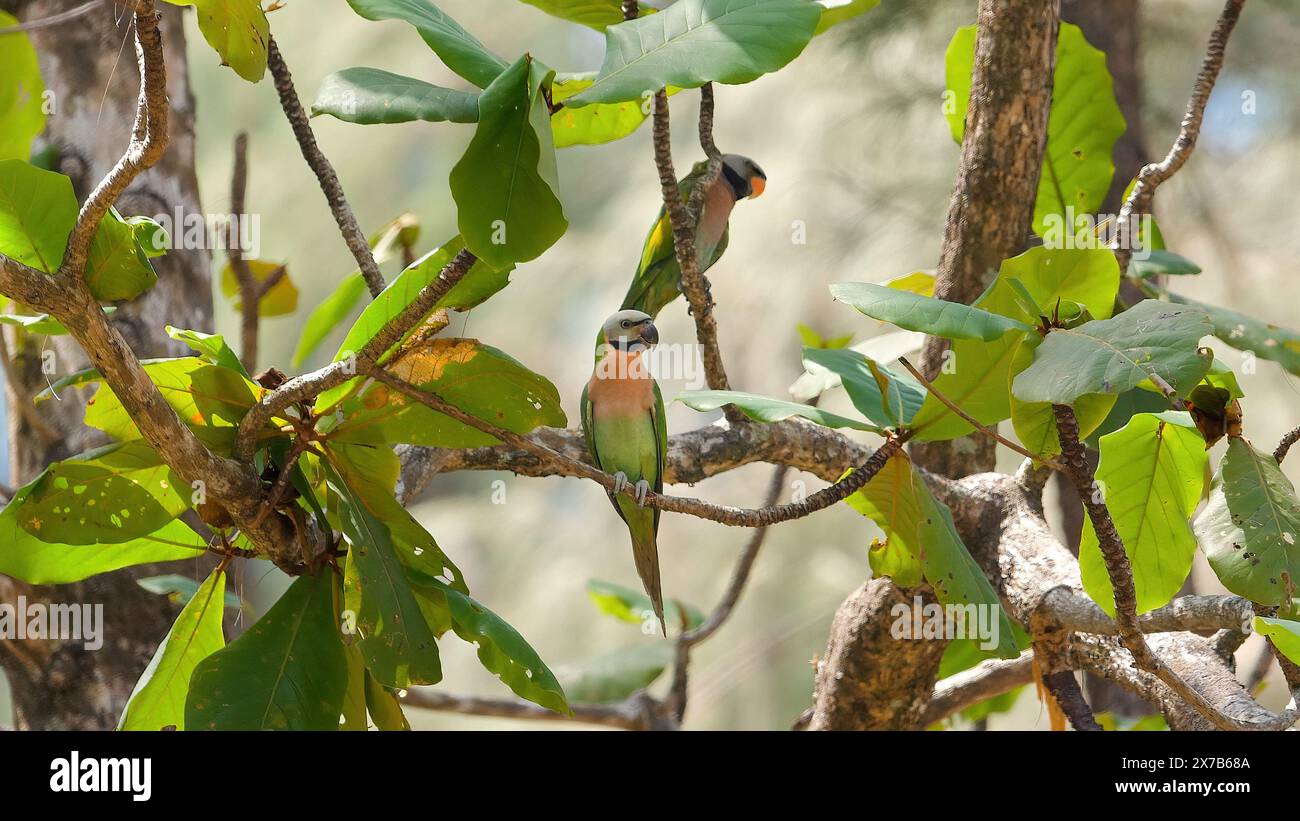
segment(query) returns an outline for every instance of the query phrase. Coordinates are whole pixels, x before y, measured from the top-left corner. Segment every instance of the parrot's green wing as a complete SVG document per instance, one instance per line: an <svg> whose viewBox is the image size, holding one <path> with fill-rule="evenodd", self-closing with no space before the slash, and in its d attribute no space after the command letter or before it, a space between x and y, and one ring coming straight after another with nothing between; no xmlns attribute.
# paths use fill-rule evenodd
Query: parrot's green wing
<svg viewBox="0 0 1300 821"><path fill-rule="evenodd" d="M657 380L654 384L655 404L652 412L656 438L657 452L657 470L653 488L655 494L662 494L666 464L667 446L668 442L665 405ZM657 506L654 510L654 528L657 535L661 510Z"/></svg>
<svg viewBox="0 0 1300 821"><path fill-rule="evenodd" d="M653 317L669 302L677 296L680 277L680 269L677 263L674 240L670 218L665 208L661 207L645 238L642 255L636 274L622 303L621 309L634 309L643 311ZM700 162L695 165L690 173L678 183L678 191L683 202L687 202L696 185L707 172L707 162Z"/></svg>

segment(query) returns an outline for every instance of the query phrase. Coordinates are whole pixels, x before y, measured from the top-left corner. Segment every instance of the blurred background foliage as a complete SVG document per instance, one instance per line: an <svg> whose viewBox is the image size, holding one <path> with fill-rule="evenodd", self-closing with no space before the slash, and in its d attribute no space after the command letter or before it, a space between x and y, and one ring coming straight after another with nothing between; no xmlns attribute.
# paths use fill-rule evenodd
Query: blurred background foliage
<svg viewBox="0 0 1300 821"><path fill-rule="evenodd" d="M826 285L843 280L879 280L936 264L959 153L941 113L944 49L956 28L974 22L975 0L885 0L879 8L820 37L788 68L746 86L718 88L716 137L721 149L755 157L770 177L766 195L735 209L730 250L710 273L729 376L737 389L779 397L802 371L796 322L830 337L854 332L856 340L881 332L876 323L831 300ZM1300 74L1296 70L1300 28L1296 0L1255 0L1241 18L1193 160L1161 190L1156 208L1170 248L1198 262L1206 272L1178 283L1181 293L1291 327L1300 326L1294 281L1300 243L1288 192L1300 172ZM587 482L483 473L438 476L413 510L463 570L475 596L517 627L560 676L568 665L652 640L636 627L601 615L585 592L592 577L637 587L624 528L597 487ZM466 315L456 315L449 333L476 337L505 350L558 385L575 427L579 392L589 375L591 335L622 298L660 198L647 128L618 143L560 151L560 180L570 231L539 260L519 266L507 291ZM837 606L870 574L865 555L876 528L845 505L770 532L754 577L731 622L694 652L687 728L787 728L809 704L814 668ZM316 183L299 154L269 81L253 86L236 81L203 44L190 16L190 61L197 104L198 170L206 212L228 212L233 136L250 132L249 210L261 218L261 258L285 262L302 295L297 313L263 321L261 363L287 369L306 314L354 268ZM420 254L457 231L446 177L472 135L472 126L447 124L360 126L318 117L315 130L368 233L407 210L422 222ZM323 76L348 66L373 66L458 88L465 85L441 65L408 26L363 21L341 0L290 0L269 19L305 102L310 103ZM1142 0L1141 59L1147 151L1162 155L1172 140L1220 2L1216 0ZM595 70L604 52L602 35L513 0L438 0L441 7L498 53L511 59L527 50L559 71ZM707 610L721 593L747 533L681 515L663 518L660 539L665 595ZM1245 389L1246 435L1267 449L1300 420L1300 384L1279 367L1261 360L1254 374L1243 371L1241 354L1216 344ZM676 492L744 506L758 505L771 469L757 464ZM443 689L503 698L510 694L474 661L470 645L446 641ZM694 129L696 93L673 98L677 169L700 157ZM283 586L277 570L247 567L235 591L264 608ZM507 728L536 725L410 710L415 728ZM1046 728L1046 716L1028 691L1010 713L991 717L992 728ZM692 341L693 326L680 300L659 317L664 342ZM678 405L670 409L670 433L692 429L714 420ZM218 292L216 330L238 339L238 317ZM1194 574L1199 593L1218 590L1200 554ZM791 473L789 493L817 490L818 479ZM1285 702L1279 676L1261 700L1273 709ZM336 347L342 329L307 365L323 364ZM830 411L850 408L842 394L824 399ZM1253 637L1240 656L1253 661L1258 648ZM669 402L684 383L663 383ZM1300 481L1300 460L1289 461L1287 472Z"/></svg>

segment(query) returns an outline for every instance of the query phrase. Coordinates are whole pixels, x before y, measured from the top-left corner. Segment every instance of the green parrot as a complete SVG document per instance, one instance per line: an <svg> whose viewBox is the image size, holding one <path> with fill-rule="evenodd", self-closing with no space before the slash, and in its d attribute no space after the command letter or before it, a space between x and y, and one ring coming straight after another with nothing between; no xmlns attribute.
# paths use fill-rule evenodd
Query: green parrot
<svg viewBox="0 0 1300 821"><path fill-rule="evenodd" d="M738 154L727 154L722 156L722 170L705 194L697 227L697 248L703 271L707 271L725 251L728 243L728 224L731 211L740 199L759 197L765 189L766 175L753 160ZM662 308L678 296L681 273L677 260L670 218L662 207L644 243L642 257L636 274L620 307L641 311L655 318ZM707 170L707 162L698 162L678 186L683 201L687 201L698 182L704 177Z"/></svg>
<svg viewBox="0 0 1300 821"><path fill-rule="evenodd" d="M637 492L635 501L622 493L607 494L630 533L636 568L666 637L656 536L661 512L644 506L647 491L662 492L667 444L665 406L658 385L649 372L642 355L658 341L658 332L650 315L638 310L621 310L610 317L603 325L602 336L608 346L606 355L598 362L581 398L581 418L587 446L595 465L614 475L620 491L633 484Z"/></svg>

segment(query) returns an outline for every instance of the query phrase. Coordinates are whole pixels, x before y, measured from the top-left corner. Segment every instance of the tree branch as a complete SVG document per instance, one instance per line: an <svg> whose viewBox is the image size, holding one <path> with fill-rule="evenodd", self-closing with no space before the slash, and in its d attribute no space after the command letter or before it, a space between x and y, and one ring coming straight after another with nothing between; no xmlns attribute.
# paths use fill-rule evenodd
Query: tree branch
<svg viewBox="0 0 1300 821"><path fill-rule="evenodd" d="M1156 189L1185 164L1195 147L1200 131L1207 103L1223 64L1228 39L1240 16L1246 0L1227 0L1212 32L1180 128L1179 134L1164 159L1143 167L1133 188L1118 215L1116 236L1112 245L1122 274L1126 273L1132 255L1134 238L1127 235L1134 218L1150 214Z"/></svg>
<svg viewBox="0 0 1300 821"><path fill-rule="evenodd" d="M570 704L574 716L567 716L525 701L514 699L498 699L445 693L437 689L411 689L402 700L403 704L414 708L481 716L563 722L572 721L629 730L641 730L656 729L659 722L655 715L656 704L643 690L621 702L614 704Z"/></svg>
<svg viewBox="0 0 1300 821"><path fill-rule="evenodd" d="M934 691L922 714L921 722L923 726L928 726L988 699L993 698L1030 683L1033 678L1033 651L1026 651L1014 660L990 659L942 680L936 684Z"/></svg>
<svg viewBox="0 0 1300 821"><path fill-rule="evenodd" d="M268 64L283 111L289 122L304 158L316 176L345 242L357 262L372 297L377 296L385 287L385 281L366 239L347 200L335 170L318 146L307 115L296 92L291 75L273 36L268 43Z"/></svg>
<svg viewBox="0 0 1300 821"><path fill-rule="evenodd" d="M1284 460L1290 449L1297 441L1300 441L1300 427L1296 427L1283 436L1273 454L1276 461L1280 463Z"/></svg>
<svg viewBox="0 0 1300 821"><path fill-rule="evenodd" d="M240 132L236 137L234 145L234 160L231 182L231 221L227 228L227 252L230 265L238 283L240 295L241 333L241 359L245 368L250 374L256 372L259 346L260 302L264 292L259 286L243 253L240 222L246 213L246 203L248 164L247 159L248 137L247 132Z"/></svg>

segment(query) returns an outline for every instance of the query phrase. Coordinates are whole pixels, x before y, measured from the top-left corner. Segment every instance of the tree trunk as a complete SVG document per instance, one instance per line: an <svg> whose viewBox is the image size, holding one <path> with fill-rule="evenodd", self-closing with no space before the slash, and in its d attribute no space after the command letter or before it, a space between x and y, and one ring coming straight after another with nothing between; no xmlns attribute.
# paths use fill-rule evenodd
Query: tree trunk
<svg viewBox="0 0 1300 821"><path fill-rule="evenodd" d="M157 573L157 568L139 567L53 588L32 587L0 575L0 601L14 601L23 594L29 603L102 603L104 607L104 647L89 654L79 641L0 641L0 660L13 692L16 729L113 729L136 681L178 610L167 598L144 592L134 580ZM60 151L59 170L70 176L81 199L120 158L129 141L139 88L129 16L106 4L89 15L30 33L56 109L49 118L45 138ZM194 165L194 102L189 88L181 10L167 7L161 11L172 116L170 147L156 167L142 175L116 204L124 215L202 214ZM166 337L164 325L210 330L212 323L208 252L204 249L175 250L153 261L159 277L157 286L130 304L121 305L112 318L139 357L180 356L186 349ZM81 425L88 392L68 390L58 400L41 404L41 416L61 434L57 440L47 442L10 409L11 482L17 486L31 480L47 464L104 442L103 435ZM51 338L29 337L14 352L23 385L15 386L22 395L87 365L87 357L69 336ZM0 0L0 6L24 20L41 18L67 9L61 0ZM56 374L42 373L42 350L53 350ZM179 225L172 236L179 243Z"/></svg>

